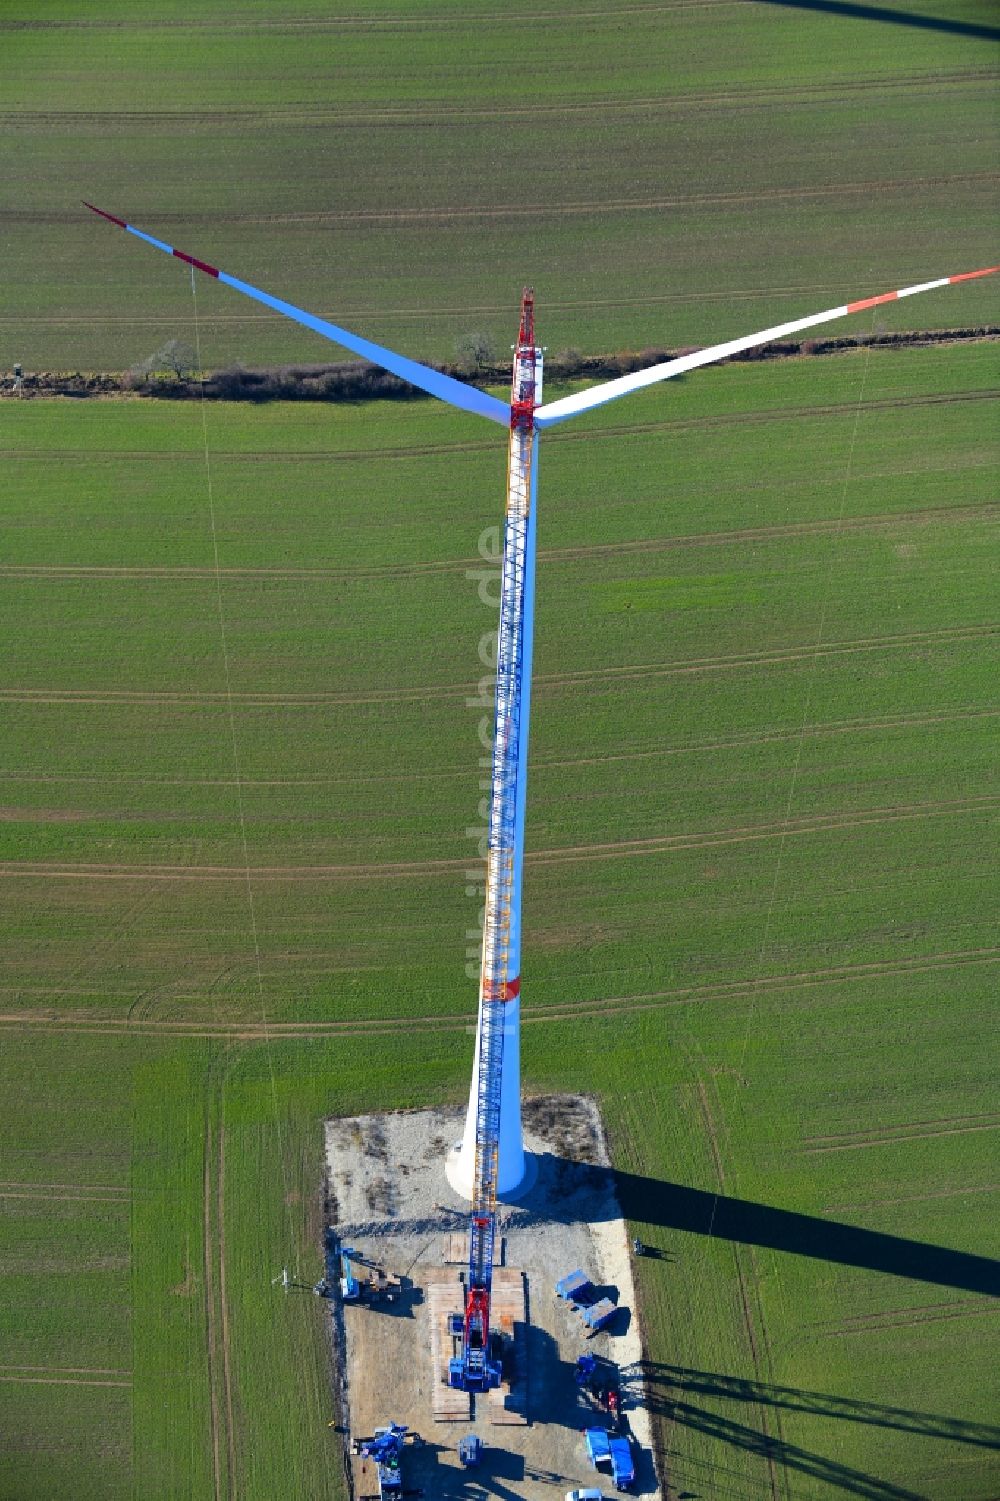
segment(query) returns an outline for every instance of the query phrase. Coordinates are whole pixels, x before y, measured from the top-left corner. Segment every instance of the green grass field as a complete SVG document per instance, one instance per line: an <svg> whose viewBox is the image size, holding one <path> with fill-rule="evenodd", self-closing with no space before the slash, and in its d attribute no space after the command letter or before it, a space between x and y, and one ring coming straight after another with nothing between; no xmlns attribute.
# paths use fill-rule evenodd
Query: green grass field
<svg viewBox="0 0 1000 1501"><path fill-rule="evenodd" d="M1000 1440L989 1398L998 1302L984 1293L994 1241L997 1102L988 1044L996 986L995 344L980 343L709 369L545 437L523 962L525 1085L598 1096L633 1229L670 1259L637 1263L657 1441L672 1495L734 1501L990 1501ZM327 1329L317 1301L271 1287L284 1264L308 1282L320 1271L322 1117L463 1099L470 1067L479 786L479 645L497 619L477 593L480 547L500 518L506 459L500 432L429 404L238 407L193 405L35 400L0 404L0 1029L0 1501L343 1500ZM861 6L733 0L596 3L231 2L1 4L0 370L126 369L172 337L200 344L204 367L334 359L339 352L199 278L87 215L83 197L292 301L422 358L446 358L476 329L507 350L522 282L535 283L542 343L593 352L710 342L872 292L996 262L996 14L979 0ZM830 332L996 323L996 290L987 281L874 310Z"/></svg>
<svg viewBox="0 0 1000 1501"><path fill-rule="evenodd" d="M0 11L0 65L7 172L0 183L4 224L4 367L126 369L175 336L192 341L188 272L94 220L79 204L84 197L239 276L421 358L453 356L456 338L483 328L506 351L522 282L535 282L543 343L598 352L720 340L853 298L996 262L996 16L984 0L937 0L932 8L886 3L880 19L766 0L673 0L617 5L440 0L354 0L346 13L318 0L139 4L113 0L47 0L43 13L13 0ZM198 289L205 365L329 359L330 347L216 286ZM975 285L879 312L885 327L964 326L995 316L995 297Z"/></svg>
<svg viewBox="0 0 1000 1501"><path fill-rule="evenodd" d="M985 1501L995 1488L987 1372L997 1304L981 1291L992 1220L991 1132L998 1122L985 1037L995 979L992 734L997 712L990 554L992 345L857 354L715 370L546 439L542 458L538 629L525 919L525 1074L529 1089L587 1089L602 1099L628 1215L642 1238L677 1259L638 1264L659 1444L675 1493L826 1499L839 1494ZM478 800L478 643L496 619L476 594L479 538L500 514L504 439L430 405L207 407L188 406L31 401L3 408L8 483L2 829L4 1196L2 1422L15 1441L0 1497L340 1497L326 1329L317 1303L270 1287L285 1263L309 1281L319 1269L321 1117L333 1113L461 1098L469 1070L473 995L464 973ZM209 477L221 569L214 572Z"/></svg>

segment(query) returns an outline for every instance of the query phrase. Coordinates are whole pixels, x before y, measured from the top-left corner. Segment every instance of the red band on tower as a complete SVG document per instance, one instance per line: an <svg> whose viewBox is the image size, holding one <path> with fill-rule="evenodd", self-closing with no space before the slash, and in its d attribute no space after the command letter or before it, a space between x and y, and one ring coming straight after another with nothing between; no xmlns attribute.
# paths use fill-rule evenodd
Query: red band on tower
<svg viewBox="0 0 1000 1501"><path fill-rule="evenodd" d="M520 993L520 976L495 984L484 982L483 989L483 996L484 1000L507 1002L517 999Z"/></svg>

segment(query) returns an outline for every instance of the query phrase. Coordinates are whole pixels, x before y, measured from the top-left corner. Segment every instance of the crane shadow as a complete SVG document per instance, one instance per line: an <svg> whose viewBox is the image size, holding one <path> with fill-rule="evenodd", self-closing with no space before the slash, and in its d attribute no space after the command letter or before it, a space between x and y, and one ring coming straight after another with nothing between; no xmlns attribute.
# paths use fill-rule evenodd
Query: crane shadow
<svg viewBox="0 0 1000 1501"><path fill-rule="evenodd" d="M484 1501L488 1498L495 1498L499 1501L519 1501L525 1474L523 1457L500 1447L488 1447L482 1462L475 1469L467 1470L456 1466L453 1461L454 1449L433 1440L424 1440L407 1457L406 1488L428 1498L438 1498L442 1501Z"/></svg>
<svg viewBox="0 0 1000 1501"><path fill-rule="evenodd" d="M779 1251L1000 1298L1000 1262L990 1258L851 1225L837 1221L624 1172L614 1172L618 1199L624 1218L634 1223L656 1226Z"/></svg>
<svg viewBox="0 0 1000 1501"><path fill-rule="evenodd" d="M884 6L856 3L851 0L753 0L753 3L763 3L790 8L810 10L841 17L892 24L952 35L992 41L1000 40L1000 27L907 11L894 10Z"/></svg>

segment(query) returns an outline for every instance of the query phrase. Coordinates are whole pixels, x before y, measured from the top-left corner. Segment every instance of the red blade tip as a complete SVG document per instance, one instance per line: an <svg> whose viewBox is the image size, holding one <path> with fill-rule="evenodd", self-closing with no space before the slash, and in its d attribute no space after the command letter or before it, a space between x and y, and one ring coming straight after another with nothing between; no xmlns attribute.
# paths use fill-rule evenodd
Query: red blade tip
<svg viewBox="0 0 1000 1501"><path fill-rule="evenodd" d="M125 221L97 207L86 200L82 200L83 204L91 211L120 227L124 229L128 227Z"/></svg>

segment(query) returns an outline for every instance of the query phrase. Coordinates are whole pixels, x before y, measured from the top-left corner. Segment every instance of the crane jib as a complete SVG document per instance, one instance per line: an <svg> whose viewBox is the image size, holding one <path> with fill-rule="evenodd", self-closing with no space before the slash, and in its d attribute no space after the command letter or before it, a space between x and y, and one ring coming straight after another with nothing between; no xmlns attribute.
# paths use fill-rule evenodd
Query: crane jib
<svg viewBox="0 0 1000 1501"><path fill-rule="evenodd" d="M536 367L541 354L535 349L531 298L525 294L513 372L507 497L502 564L485 901L481 970L479 1054L472 1206L470 1218L468 1278L461 1367L456 1383L470 1390L486 1390L500 1381L499 1364L490 1358L490 1302L496 1219L504 1039L507 1007L520 993L520 977L510 969L517 956L511 929L518 901L517 830L519 781L525 770L520 761L525 592L536 393Z"/></svg>

